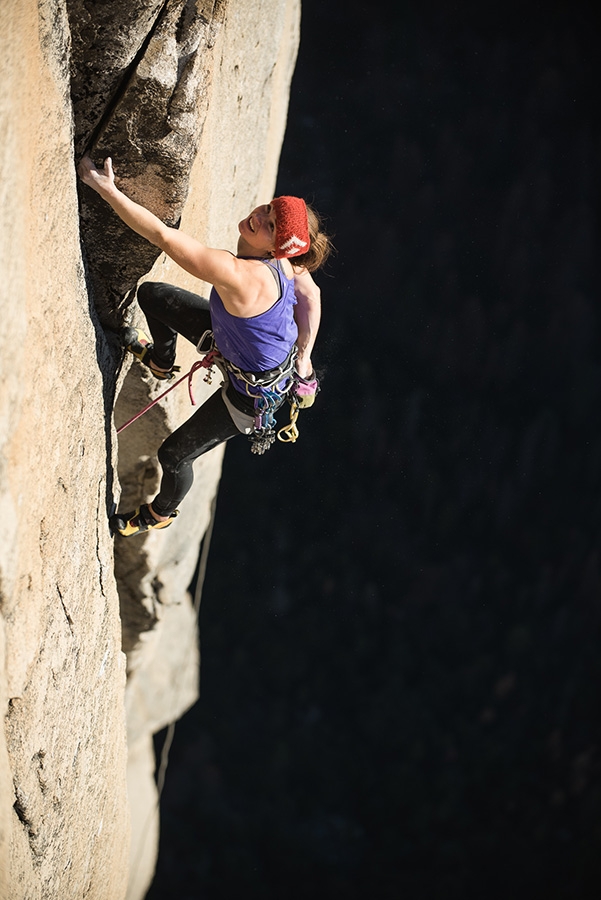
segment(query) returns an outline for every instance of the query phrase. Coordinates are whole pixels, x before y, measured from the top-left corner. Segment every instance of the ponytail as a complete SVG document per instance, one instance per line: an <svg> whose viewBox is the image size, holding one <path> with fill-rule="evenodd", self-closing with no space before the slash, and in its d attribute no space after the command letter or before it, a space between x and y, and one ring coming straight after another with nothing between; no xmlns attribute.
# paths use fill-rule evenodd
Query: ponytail
<svg viewBox="0 0 601 900"><path fill-rule="evenodd" d="M301 267L306 268L309 272L313 272L322 267L325 263L334 248L330 238L322 229L322 223L319 214L307 203L307 215L311 242L309 250L305 253L297 256L290 260L295 267Z"/></svg>

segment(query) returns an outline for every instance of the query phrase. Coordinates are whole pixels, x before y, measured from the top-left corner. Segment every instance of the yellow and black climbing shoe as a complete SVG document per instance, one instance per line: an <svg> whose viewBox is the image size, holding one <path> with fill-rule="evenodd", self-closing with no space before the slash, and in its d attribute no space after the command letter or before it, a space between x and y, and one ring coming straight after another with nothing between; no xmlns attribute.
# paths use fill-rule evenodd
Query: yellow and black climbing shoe
<svg viewBox="0 0 601 900"><path fill-rule="evenodd" d="M133 512L129 513L117 513L110 517L109 524L112 533L118 533L123 536L127 537L146 532L150 530L158 529L162 529L170 526L179 513L178 509L171 514L169 519L164 521L157 521L150 511L147 504L143 504Z"/></svg>
<svg viewBox="0 0 601 900"><path fill-rule="evenodd" d="M160 380L172 380L180 370L179 366L173 366L168 371L164 371L157 367L152 360L152 352L155 347L143 330L128 326L121 329L121 341L126 350L130 352L141 362L149 368L154 377Z"/></svg>

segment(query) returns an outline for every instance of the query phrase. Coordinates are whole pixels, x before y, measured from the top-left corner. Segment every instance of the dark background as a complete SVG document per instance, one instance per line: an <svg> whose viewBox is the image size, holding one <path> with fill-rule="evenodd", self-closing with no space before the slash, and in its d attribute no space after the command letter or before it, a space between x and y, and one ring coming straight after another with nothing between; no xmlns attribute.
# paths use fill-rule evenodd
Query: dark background
<svg viewBox="0 0 601 900"><path fill-rule="evenodd" d="M300 442L254 458L243 438L228 446L201 612L202 678L200 701L177 727L162 805L162 842L151 900L300 900L315 894L338 898L510 898L585 900L601 895L601 845L599 744L601 567L599 551L601 446L598 288L599 186L598 50L592 4L459 4L304 0L301 50L294 82L277 192L304 194L326 215L339 253L318 278L323 292L323 322L315 357L324 388L314 409L300 414Z"/></svg>

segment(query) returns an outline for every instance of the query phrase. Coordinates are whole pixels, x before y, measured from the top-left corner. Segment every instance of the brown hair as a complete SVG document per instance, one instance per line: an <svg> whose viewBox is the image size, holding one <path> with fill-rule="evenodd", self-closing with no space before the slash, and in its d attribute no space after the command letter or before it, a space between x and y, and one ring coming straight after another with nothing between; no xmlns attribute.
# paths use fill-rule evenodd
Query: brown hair
<svg viewBox="0 0 601 900"><path fill-rule="evenodd" d="M296 256L290 260L294 267L305 267L309 272L313 272L322 267L334 248L330 238L322 228L322 221L318 213L308 204L306 204L310 238L311 242L309 250L305 253Z"/></svg>

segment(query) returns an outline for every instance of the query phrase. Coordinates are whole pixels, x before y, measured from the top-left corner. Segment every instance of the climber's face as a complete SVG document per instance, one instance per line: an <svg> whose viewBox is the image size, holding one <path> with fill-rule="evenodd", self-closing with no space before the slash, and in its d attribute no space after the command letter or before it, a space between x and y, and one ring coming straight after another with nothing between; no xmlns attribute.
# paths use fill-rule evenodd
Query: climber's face
<svg viewBox="0 0 601 900"><path fill-rule="evenodd" d="M238 226L241 237L254 250L271 253L275 248L276 226L276 214L271 204L266 204L258 207L251 212L249 216L241 221Z"/></svg>

